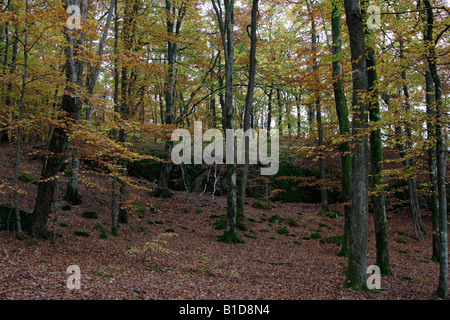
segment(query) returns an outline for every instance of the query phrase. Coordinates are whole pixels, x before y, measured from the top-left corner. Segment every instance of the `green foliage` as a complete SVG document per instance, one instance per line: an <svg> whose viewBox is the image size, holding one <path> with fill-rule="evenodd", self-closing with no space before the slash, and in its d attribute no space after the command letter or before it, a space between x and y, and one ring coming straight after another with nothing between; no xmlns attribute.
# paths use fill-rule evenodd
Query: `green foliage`
<svg viewBox="0 0 450 320"><path fill-rule="evenodd" d="M252 205L252 207L265 210L272 210L274 208L270 203L258 200L256 200Z"/></svg>
<svg viewBox="0 0 450 320"><path fill-rule="evenodd" d="M61 227L68 227L68 224L63 222L59 222L58 226L59 225Z"/></svg>
<svg viewBox="0 0 450 320"><path fill-rule="evenodd" d="M82 213L82 217L89 219L98 219L98 214L94 211L86 211Z"/></svg>
<svg viewBox="0 0 450 320"><path fill-rule="evenodd" d="M298 241L299 240L294 240L294 244L298 245L302 245L302 242Z"/></svg>
<svg viewBox="0 0 450 320"><path fill-rule="evenodd" d="M289 234L289 230L285 227L280 227L277 231L278 234L283 235L287 235Z"/></svg>
<svg viewBox="0 0 450 320"><path fill-rule="evenodd" d="M90 233L85 231L74 231L74 234L77 236L89 237L90 235Z"/></svg>
<svg viewBox="0 0 450 320"><path fill-rule="evenodd" d="M28 173L25 173L21 174L18 178L21 182L25 183L29 183L35 181L34 177L30 174Z"/></svg>
<svg viewBox="0 0 450 320"><path fill-rule="evenodd" d="M299 227L300 225L298 221L293 218L288 218L287 220L287 224L292 227Z"/></svg>
<svg viewBox="0 0 450 320"><path fill-rule="evenodd" d="M397 238L396 241L398 243L404 243L406 244L407 242L407 238L405 236L401 236Z"/></svg>
<svg viewBox="0 0 450 320"><path fill-rule="evenodd" d="M311 233L311 238L314 239L318 239L322 237L321 233L320 232L316 232L312 234Z"/></svg>
<svg viewBox="0 0 450 320"><path fill-rule="evenodd" d="M176 231L172 228L168 228L164 231L167 233L172 233Z"/></svg>
<svg viewBox="0 0 450 320"><path fill-rule="evenodd" d="M200 208L197 208L196 211L197 214L200 214L204 212L204 210Z"/></svg>
<svg viewBox="0 0 450 320"><path fill-rule="evenodd" d="M267 220L271 223L280 223L282 220L282 218L277 214L272 216Z"/></svg>
<svg viewBox="0 0 450 320"><path fill-rule="evenodd" d="M341 216L343 216L343 214L341 212L337 211L331 211L327 210L325 211L320 211L319 214L321 216L325 216L331 218L337 218Z"/></svg>
<svg viewBox="0 0 450 320"><path fill-rule="evenodd" d="M343 235L338 235L336 236L326 237L321 239L320 242L320 243L324 244L331 243L335 243L342 246L344 237Z"/></svg>
<svg viewBox="0 0 450 320"><path fill-rule="evenodd" d="M140 203L132 203L132 208L133 212L137 214L139 218L144 218L146 214L145 215L145 210L144 206Z"/></svg>

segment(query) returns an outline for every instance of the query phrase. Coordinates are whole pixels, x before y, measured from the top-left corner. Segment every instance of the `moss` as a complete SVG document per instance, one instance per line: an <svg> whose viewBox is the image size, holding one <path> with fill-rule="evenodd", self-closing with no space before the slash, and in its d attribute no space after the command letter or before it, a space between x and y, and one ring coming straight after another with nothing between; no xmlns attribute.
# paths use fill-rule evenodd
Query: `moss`
<svg viewBox="0 0 450 320"><path fill-rule="evenodd" d="M196 211L197 214L200 214L204 212L204 210L200 208L197 208Z"/></svg>
<svg viewBox="0 0 450 320"><path fill-rule="evenodd" d="M90 235L90 233L89 232L81 231L74 231L74 234L77 236L89 237Z"/></svg>
<svg viewBox="0 0 450 320"><path fill-rule="evenodd" d="M289 230L285 227L280 227L277 232L278 234L283 235L287 235L289 234Z"/></svg>
<svg viewBox="0 0 450 320"><path fill-rule="evenodd" d="M144 206L140 203L132 203L132 211L137 214L139 218L144 218L146 214L145 215L145 210Z"/></svg>
<svg viewBox="0 0 450 320"><path fill-rule="evenodd" d="M398 243L404 243L406 244L407 242L407 238L405 236L401 236L397 238L396 241Z"/></svg>
<svg viewBox="0 0 450 320"><path fill-rule="evenodd" d="M96 212L94 211L86 211L82 213L82 217L89 219L98 219L98 216Z"/></svg>
<svg viewBox="0 0 450 320"><path fill-rule="evenodd" d="M225 242L229 244L233 244L246 243L238 237L234 232L230 231L226 231L222 236L219 236L217 240L220 242Z"/></svg>
<svg viewBox="0 0 450 320"><path fill-rule="evenodd" d="M247 233L248 234L244 234L244 237L255 239L256 239L256 237L252 235Z"/></svg>
<svg viewBox="0 0 450 320"><path fill-rule="evenodd" d="M319 214L321 216L325 216L331 218L337 218L341 216L343 216L341 212L337 211L331 211L328 210L324 211L320 211Z"/></svg>
<svg viewBox="0 0 450 320"><path fill-rule="evenodd" d="M311 238L314 239L318 239L322 237L321 233L320 232L316 232L312 234L311 233Z"/></svg>
<svg viewBox="0 0 450 320"><path fill-rule="evenodd" d="M293 218L288 218L287 220L287 224L292 227L299 227L300 225L298 221Z"/></svg>
<svg viewBox="0 0 450 320"><path fill-rule="evenodd" d="M100 233L99 237L102 239L107 239L108 237L106 233Z"/></svg>
<svg viewBox="0 0 450 320"><path fill-rule="evenodd" d="M282 218L277 214L272 216L267 220L271 223L280 223L282 220Z"/></svg>
<svg viewBox="0 0 450 320"><path fill-rule="evenodd" d="M274 208L270 203L261 201L260 200L256 200L252 205L252 207L265 210L272 210Z"/></svg>
<svg viewBox="0 0 450 320"><path fill-rule="evenodd" d="M214 229L218 230L223 229L225 229L226 225L226 217L224 216L222 217L214 223Z"/></svg>
<svg viewBox="0 0 450 320"><path fill-rule="evenodd" d="M298 245L302 245L302 242L298 241L299 240L294 240L294 244Z"/></svg>
<svg viewBox="0 0 450 320"><path fill-rule="evenodd" d="M167 188L161 188L156 191L156 197L164 199L168 199L172 197L173 195L173 193Z"/></svg>
<svg viewBox="0 0 450 320"><path fill-rule="evenodd" d="M22 182L25 183L29 183L35 181L34 177L30 174L29 173L25 173L21 175L17 178Z"/></svg>
<svg viewBox="0 0 450 320"><path fill-rule="evenodd" d="M336 236L326 237L321 239L320 242L320 243L324 244L329 243L335 243L342 246L344 237L343 235L338 235Z"/></svg>
<svg viewBox="0 0 450 320"><path fill-rule="evenodd" d="M60 222L58 225L61 227L68 227L68 224L63 222Z"/></svg>

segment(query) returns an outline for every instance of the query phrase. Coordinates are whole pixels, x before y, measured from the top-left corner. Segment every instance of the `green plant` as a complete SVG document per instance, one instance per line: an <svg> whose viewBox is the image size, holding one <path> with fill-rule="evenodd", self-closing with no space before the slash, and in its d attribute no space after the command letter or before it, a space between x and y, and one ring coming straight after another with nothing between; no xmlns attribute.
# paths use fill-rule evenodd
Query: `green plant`
<svg viewBox="0 0 450 320"><path fill-rule="evenodd" d="M89 219L98 219L98 214L94 211L86 211L82 213L82 217Z"/></svg>
<svg viewBox="0 0 450 320"><path fill-rule="evenodd" d="M272 210L274 208L270 203L261 201L260 200L256 200L252 205L252 207L265 210Z"/></svg>
<svg viewBox="0 0 450 320"><path fill-rule="evenodd" d="M294 240L294 244L298 245L302 245L302 243L300 241L296 240Z"/></svg>
<svg viewBox="0 0 450 320"><path fill-rule="evenodd" d="M30 174L29 173L25 173L21 175L17 178L22 182L25 183L29 183L35 181L34 177Z"/></svg>
<svg viewBox="0 0 450 320"><path fill-rule="evenodd" d="M343 235L338 235L336 236L326 237L321 239L320 242L320 243L324 244L329 243L335 243L341 245L343 244Z"/></svg>
<svg viewBox="0 0 450 320"><path fill-rule="evenodd" d="M287 220L287 224L292 227L299 227L299 222L293 218L288 218Z"/></svg>
<svg viewBox="0 0 450 320"><path fill-rule="evenodd" d="M285 227L280 227L277 232L278 234L283 235L287 235L289 234L289 230Z"/></svg>
<svg viewBox="0 0 450 320"><path fill-rule="evenodd" d="M407 238L405 236L401 236L397 238L396 241L398 243L404 243L406 244L407 242Z"/></svg>
<svg viewBox="0 0 450 320"><path fill-rule="evenodd" d="M204 212L204 210L200 208L197 208L196 211L197 214L200 214Z"/></svg>
<svg viewBox="0 0 450 320"><path fill-rule="evenodd" d="M311 238L314 239L318 239L322 237L321 233L320 232L316 232L312 234L311 233Z"/></svg>
<svg viewBox="0 0 450 320"><path fill-rule="evenodd" d="M167 233L172 233L176 231L172 228L169 228L164 231Z"/></svg>
<svg viewBox="0 0 450 320"><path fill-rule="evenodd" d="M277 214L272 216L267 220L271 223L280 223L282 220L282 218Z"/></svg>
<svg viewBox="0 0 450 320"><path fill-rule="evenodd" d="M89 237L90 235L90 233L89 232L81 231L74 231L74 233L76 236L80 236Z"/></svg>
<svg viewBox="0 0 450 320"><path fill-rule="evenodd" d="M63 222L59 222L58 226L59 225L61 227L68 227L68 224Z"/></svg>

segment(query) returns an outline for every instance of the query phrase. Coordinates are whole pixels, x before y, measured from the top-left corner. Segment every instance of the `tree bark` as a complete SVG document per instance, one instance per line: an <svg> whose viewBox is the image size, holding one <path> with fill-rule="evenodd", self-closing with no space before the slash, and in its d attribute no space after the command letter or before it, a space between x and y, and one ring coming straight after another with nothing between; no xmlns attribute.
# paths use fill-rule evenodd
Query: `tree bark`
<svg viewBox="0 0 450 320"><path fill-rule="evenodd" d="M256 66L257 61L256 60L257 33L258 5L259 0L253 0L251 14L251 26L250 38L251 42L250 46L249 67L249 76L244 114L244 132L251 128L251 117L253 106L253 99L255 86ZM244 149L245 153L245 163L243 166L240 187L240 195L237 202L237 213L244 216L244 209L246 194L246 189L249 165L249 141L245 138L245 145Z"/></svg>
<svg viewBox="0 0 450 320"><path fill-rule="evenodd" d="M369 151L367 129L367 117L368 105L367 101L368 83L365 49L365 41L363 29L363 21L358 0L344 0L344 5L349 33L351 54L353 75L353 100L352 105L354 113L352 128L353 141L352 176L352 203L350 231L350 249L346 274L345 287L351 287L356 290L367 290L367 276L366 272L367 256L368 228L368 197Z"/></svg>
<svg viewBox="0 0 450 320"><path fill-rule="evenodd" d="M375 124L375 129L370 132L370 157L371 167L370 184L373 194L371 198L373 209L373 214L375 231L376 245L376 264L380 269L382 275L392 275L389 257L387 223L385 205L385 199L383 183L383 154L381 132L381 128L377 127L376 123L380 121L380 113L379 96L377 88L378 76L377 76L375 52L372 33L369 28L365 28L366 38L367 60L368 88L370 93L369 106L369 120ZM363 1L363 15L366 15L366 11L367 1ZM367 17L363 20L367 22Z"/></svg>
<svg viewBox="0 0 450 320"><path fill-rule="evenodd" d="M439 211L439 223L440 259L439 257L440 268L439 281L437 289L437 295L441 298L448 299L448 243L447 201L446 194L445 173L446 169L445 162L445 154L443 125L443 110L442 87L441 80L438 72L437 63L437 59L435 49L435 44L433 40L434 13L429 0L424 0L427 14L427 24L431 34L431 38L428 43L429 54L427 58L429 69L434 83L436 110L435 124L436 144L437 183L438 189Z"/></svg>
<svg viewBox="0 0 450 320"><path fill-rule="evenodd" d="M350 131L349 116L342 78L343 73L341 61L342 57L341 22L341 0L333 0L332 7L332 23L333 61L333 77L334 79L333 86L336 110L338 118L340 135L347 139L350 135ZM342 185L344 205L344 236L343 245L338 255L344 256L348 256L349 242L351 207L351 150L349 141L345 140L340 144L342 168Z"/></svg>
<svg viewBox="0 0 450 320"><path fill-rule="evenodd" d="M66 77L69 83L65 88L65 92L62 98L61 109L67 115L64 125L55 126L54 131L48 146L48 153L42 171L38 187L36 200L29 227L29 232L33 237L44 238L48 237L47 225L48 215L50 213L55 191L55 179L62 165L66 161L69 142L69 133L66 128L70 128L79 115L81 108L81 103L77 93L73 86L78 83L79 77L82 73L83 69L83 62L77 59L79 51L83 44L84 40L83 34L78 30L66 30L66 38L69 44L66 50ZM66 0L66 6L75 5L81 7L81 22L84 23L86 15L87 0Z"/></svg>

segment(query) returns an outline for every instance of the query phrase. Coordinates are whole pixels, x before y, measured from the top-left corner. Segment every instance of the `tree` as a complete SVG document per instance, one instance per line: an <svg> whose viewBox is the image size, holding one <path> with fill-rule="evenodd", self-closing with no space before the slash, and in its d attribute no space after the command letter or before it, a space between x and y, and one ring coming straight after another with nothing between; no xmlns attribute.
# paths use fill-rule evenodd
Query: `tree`
<svg viewBox="0 0 450 320"><path fill-rule="evenodd" d="M372 33L366 22L365 32L366 36L367 64L368 84L368 89L370 93L369 104L369 118L374 127L370 133L370 156L371 168L370 185L372 189L371 203L372 201L376 243L376 263L383 275L393 275L390 268L387 227L385 203L383 172L383 154L381 133L381 129L378 124L380 120L380 112L379 95L377 87L378 85L378 77L376 68L375 45ZM369 2L363 1L363 15L366 15L366 6ZM367 21L367 17L365 17L364 21Z"/></svg>
<svg viewBox="0 0 450 320"><path fill-rule="evenodd" d="M341 59L342 61L341 18L341 0L333 0L332 5L332 11L331 22L332 26L333 72L333 87L335 100L335 104L339 125L339 130L340 134L345 140L340 144L342 168L342 187L344 203L344 239L342 248L338 255L348 256L349 246L349 231L351 212L351 152L350 143L348 140L350 132L349 116L342 77L343 73Z"/></svg>
<svg viewBox="0 0 450 320"><path fill-rule="evenodd" d="M56 177L60 169L67 157L67 153L69 145L69 134L68 130L73 124L79 116L81 109L81 103L77 89L80 85L84 64L82 60L78 59L84 40L83 32L78 29L69 30L66 25L65 30L65 36L68 43L66 50L66 61L65 68L67 84L65 88L65 92L62 98L61 109L64 113L64 119L61 124L57 125L54 130L48 146L49 153L46 157L38 187L36 200L29 227L29 232L32 236L42 238L47 238L48 234L46 225L53 201L56 184ZM80 19L81 23L85 23L87 0L66 0L66 8L72 5L80 7Z"/></svg>
<svg viewBox="0 0 450 320"><path fill-rule="evenodd" d="M247 92L244 110L244 132L251 128L251 116L253 108L253 98L255 87L256 65L257 61L256 60L257 32L258 6L259 0L253 0L252 4L251 15L250 35L249 35L251 43L250 45L249 66L249 76L247 88ZM249 165L249 142L246 138L244 150L245 154L245 163L243 167L240 183L240 194L237 203L237 211L239 214L243 214L245 201L247 180Z"/></svg>
<svg viewBox="0 0 450 320"><path fill-rule="evenodd" d="M353 145L352 152L353 156L352 161L352 204L350 221L350 237L349 242L350 246L345 286L354 288L356 290L366 290L367 286L366 282L367 278L366 270L367 256L368 228L368 180L369 170L368 166L369 154L369 150L367 132L367 118L368 104L367 99L368 85L367 66L366 62L365 41L362 16L358 0L344 0L344 4L347 24L349 34L353 75L353 94L352 107L354 114L352 129Z"/></svg>
<svg viewBox="0 0 450 320"><path fill-rule="evenodd" d="M435 119L436 121L435 129L436 139L436 155L437 179L439 206L439 227L440 255L439 259L440 267L439 281L437 289L437 295L444 299L448 299L448 248L447 201L446 194L445 173L446 169L445 162L445 146L444 148L443 118L442 83L438 71L436 59L436 44L433 39L434 14L431 4L429 0L424 0L427 16L427 27L430 33L427 37L428 53L427 58L428 65L434 84L434 92L436 107Z"/></svg>
<svg viewBox="0 0 450 320"><path fill-rule="evenodd" d="M211 0L217 18L222 42L225 64L225 99L223 109L223 120L222 125L224 130L234 128L233 114L234 110L233 105L233 81L234 59L234 40L233 36L234 14L234 0L224 0L223 9L220 0ZM227 199L227 211L225 232L220 239L228 243L236 243L241 242L237 235L236 220L237 216L236 195L236 165L233 158L233 162L226 165ZM226 139L232 139L228 135Z"/></svg>

